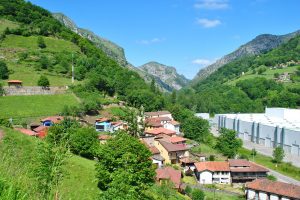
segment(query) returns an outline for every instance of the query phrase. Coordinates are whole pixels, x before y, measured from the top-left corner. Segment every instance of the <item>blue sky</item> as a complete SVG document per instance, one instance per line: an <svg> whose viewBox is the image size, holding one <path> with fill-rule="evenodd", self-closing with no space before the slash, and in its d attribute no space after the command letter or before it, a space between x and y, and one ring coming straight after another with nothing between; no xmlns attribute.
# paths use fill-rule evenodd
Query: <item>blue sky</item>
<svg viewBox="0 0 300 200"><path fill-rule="evenodd" d="M126 0L47 0L29 0L33 3L41 6L53 12L62 12L71 18L80 27L89 29L102 37L106 38L122 46L125 50L127 60L137 67L150 61L156 61L170 66L174 66L179 72L189 78L193 78L199 69L219 58L233 51L243 44L249 41L258 35L263 33L280 34L285 34L300 29L300 17L299 12L300 4L300 0Z"/></svg>

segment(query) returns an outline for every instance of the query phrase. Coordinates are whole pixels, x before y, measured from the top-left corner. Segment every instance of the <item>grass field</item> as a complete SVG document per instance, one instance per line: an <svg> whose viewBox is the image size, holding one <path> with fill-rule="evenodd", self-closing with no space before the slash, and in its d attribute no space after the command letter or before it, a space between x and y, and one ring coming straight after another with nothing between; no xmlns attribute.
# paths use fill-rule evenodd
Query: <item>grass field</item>
<svg viewBox="0 0 300 200"><path fill-rule="evenodd" d="M243 200L246 198L244 197L240 196L242 197L226 194L222 193L221 195L221 193L217 193L216 191L216 193L212 192L204 191L206 198L204 199L209 200L222 200L220 199L225 200Z"/></svg>
<svg viewBox="0 0 300 200"><path fill-rule="evenodd" d="M68 200L75 199L82 199L89 200L96 199L99 192L99 188L97 188L97 181L95 171L95 162L78 156L74 156L69 159L67 164L66 167L67 173L62 183L62 189L61 194L63 199L70 199Z"/></svg>
<svg viewBox="0 0 300 200"><path fill-rule="evenodd" d="M11 129L2 128L5 132L5 142L1 143L0 148L0 159L1 163L0 168L0 177L10 181L20 188L24 188L29 195L28 199L40 199L36 195L36 182L31 172L35 165L35 160L33 159L37 153L36 149L39 139L24 135ZM66 199L71 200L84 199L89 200L96 199L99 192L95 175L95 162L75 155L69 158L68 158L64 173L64 178L61 184L59 192L63 200Z"/></svg>
<svg viewBox="0 0 300 200"><path fill-rule="evenodd" d="M0 19L0 33L3 33L6 28L13 29L13 28L17 28L19 25L17 23L10 21L6 19Z"/></svg>
<svg viewBox="0 0 300 200"><path fill-rule="evenodd" d="M80 52L80 48L71 42L51 37L43 37L47 48L40 50L37 44L37 36L31 36L27 37L15 35L8 35L1 43L0 47L5 48L24 49L32 51L33 50L37 50L43 52L47 51L58 52L65 52L63 51L70 52Z"/></svg>
<svg viewBox="0 0 300 200"><path fill-rule="evenodd" d="M62 94L58 95L45 95L23 96L8 96L0 97L0 118L22 118L31 117L46 116L58 114L61 112L65 105L77 105L79 104L77 100L73 94Z"/></svg>
<svg viewBox="0 0 300 200"><path fill-rule="evenodd" d="M70 76L55 72L54 69L52 73L47 70L36 71L36 69L39 65L39 59L40 55L43 55L50 59L49 62L56 56L62 55L66 56L71 57L72 53L80 53L80 48L71 42L51 37L43 37L46 44L46 49L40 49L37 44L37 36L32 36L28 37L13 35L8 35L0 44L0 54L6 62L11 73L10 74L9 79L15 79L23 81L23 86L33 86L37 85L37 82L41 75L45 75L48 77L51 86L62 86L71 85L71 78ZM22 60L19 56L26 51L28 57ZM3 85L7 85L6 81L0 81ZM71 69L71 63L69 63L70 67ZM79 82L76 80L75 84Z"/></svg>
<svg viewBox="0 0 300 200"><path fill-rule="evenodd" d="M236 79L230 81L225 84L231 85L235 85L238 81L253 78L263 77L267 79L272 79L274 78L274 74L277 73L281 74L285 72L292 73L293 73L298 69L296 68L300 66L291 66L293 67L288 67L280 69L273 69L267 68L266 72L260 75L258 74L252 74L252 71L250 71L246 73L242 76Z"/></svg>

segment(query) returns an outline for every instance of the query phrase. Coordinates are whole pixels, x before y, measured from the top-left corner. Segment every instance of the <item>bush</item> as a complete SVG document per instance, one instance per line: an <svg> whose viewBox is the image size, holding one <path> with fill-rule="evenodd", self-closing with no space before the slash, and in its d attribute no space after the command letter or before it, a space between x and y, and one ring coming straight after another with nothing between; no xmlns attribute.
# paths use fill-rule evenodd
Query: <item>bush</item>
<svg viewBox="0 0 300 200"><path fill-rule="evenodd" d="M274 73L274 78L279 78L279 73L275 72L277 73Z"/></svg>
<svg viewBox="0 0 300 200"><path fill-rule="evenodd" d="M70 133L70 147L72 152L74 153L90 159L92 159L95 155L95 153L97 146L99 143L97 138L98 134L94 129L95 128L77 128L79 129L71 130Z"/></svg>
<svg viewBox="0 0 300 200"><path fill-rule="evenodd" d="M195 189L193 190L191 195L193 200L204 200L205 199L205 195L203 191L199 189Z"/></svg>
<svg viewBox="0 0 300 200"><path fill-rule="evenodd" d="M215 161L215 155L210 155L209 157L209 161Z"/></svg>
<svg viewBox="0 0 300 200"><path fill-rule="evenodd" d="M273 162L277 163L281 163L285 155L284 151L282 147L276 147L273 151Z"/></svg>
<svg viewBox="0 0 300 200"><path fill-rule="evenodd" d="M0 96L2 96L6 93L5 92L1 83L0 84Z"/></svg>
<svg viewBox="0 0 300 200"><path fill-rule="evenodd" d="M190 196L192 192L192 189L188 184L185 189L185 193L189 196Z"/></svg>
<svg viewBox="0 0 300 200"><path fill-rule="evenodd" d="M1 61L0 62L0 79L8 79L9 77L9 71L5 62Z"/></svg>
<svg viewBox="0 0 300 200"><path fill-rule="evenodd" d="M41 75L39 79L37 84L39 85L37 86L45 87L43 88L48 87L50 86L50 83L47 77L42 75Z"/></svg>
<svg viewBox="0 0 300 200"><path fill-rule="evenodd" d="M38 47L42 49L47 47L46 46L44 39L43 38L43 37L39 36L37 40Z"/></svg>

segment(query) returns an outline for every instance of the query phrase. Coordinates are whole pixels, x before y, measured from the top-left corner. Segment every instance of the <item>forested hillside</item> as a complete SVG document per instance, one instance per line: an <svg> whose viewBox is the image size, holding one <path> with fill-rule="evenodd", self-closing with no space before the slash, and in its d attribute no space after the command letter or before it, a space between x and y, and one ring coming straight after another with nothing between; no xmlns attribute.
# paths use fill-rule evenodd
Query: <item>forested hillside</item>
<svg viewBox="0 0 300 200"><path fill-rule="evenodd" d="M156 91L156 88L150 88L140 76L135 72L119 66L117 62L106 55L102 50L98 48L91 42L68 29L53 17L51 13L44 9L22 0L1 0L1 6L0 13L1 21L5 22L2 26L1 40L0 45L1 61L3 61L3 68L8 68L9 76L2 79L24 79L24 85L34 85L40 75L45 75L49 77L50 81L50 85L69 85L71 73L71 64L73 60L75 66L75 79L82 82L73 88L76 94L87 102L86 109L92 109L96 107L100 104L98 99L104 95L114 96L121 100L127 101L129 105L140 107L143 103L146 110L160 109L163 105L163 101L160 93Z"/></svg>
<svg viewBox="0 0 300 200"><path fill-rule="evenodd" d="M212 74L204 80L200 81L191 88L182 90L178 95L178 101L182 104L189 108L199 112L221 113L228 112L262 112L265 106L286 107L297 108L300 104L300 84L299 80L300 74L300 36L297 36L286 43L266 53L259 56L252 56L239 59L225 65ZM287 80L280 78L285 72L289 74ZM274 71L273 76L267 75L267 72Z"/></svg>

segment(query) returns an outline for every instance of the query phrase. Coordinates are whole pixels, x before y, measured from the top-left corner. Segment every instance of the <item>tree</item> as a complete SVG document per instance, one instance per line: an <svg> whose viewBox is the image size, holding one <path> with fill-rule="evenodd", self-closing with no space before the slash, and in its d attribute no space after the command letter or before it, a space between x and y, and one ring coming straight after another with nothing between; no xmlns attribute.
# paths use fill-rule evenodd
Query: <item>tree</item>
<svg viewBox="0 0 300 200"><path fill-rule="evenodd" d="M6 63L2 61L0 61L0 79L8 79L9 75L9 73Z"/></svg>
<svg viewBox="0 0 300 200"><path fill-rule="evenodd" d="M155 80L156 79L152 78L150 87L151 91L155 93L156 91L156 87Z"/></svg>
<svg viewBox="0 0 300 200"><path fill-rule="evenodd" d="M255 148L254 147L251 151L251 155L253 158L254 161L254 158L257 154L257 152Z"/></svg>
<svg viewBox="0 0 300 200"><path fill-rule="evenodd" d="M2 96L6 93L5 92L1 83L0 84L0 96Z"/></svg>
<svg viewBox="0 0 300 200"><path fill-rule="evenodd" d="M42 55L41 56L39 60L40 66L42 69L46 69L50 66L50 62L48 58L46 57L48 56Z"/></svg>
<svg viewBox="0 0 300 200"><path fill-rule="evenodd" d="M197 189L197 188L193 190L191 196L192 196L192 200L204 200L205 199L205 195L203 191L199 189Z"/></svg>
<svg viewBox="0 0 300 200"><path fill-rule="evenodd" d="M281 163L283 159L285 156L285 155L284 151L282 147L276 147L273 151L273 161L276 163Z"/></svg>
<svg viewBox="0 0 300 200"><path fill-rule="evenodd" d="M173 90L171 96L171 103L174 104L176 103L177 95L175 90Z"/></svg>
<svg viewBox="0 0 300 200"><path fill-rule="evenodd" d="M51 86L50 85L50 83L47 77L43 75L41 75L39 79L37 84L39 85L37 86L40 86L44 88Z"/></svg>
<svg viewBox="0 0 300 200"><path fill-rule="evenodd" d="M223 128L222 128L220 132L222 134L217 138L217 142L216 147L223 155L228 157L230 158L234 158L237 154L238 150L242 147L242 140L236 137L236 131Z"/></svg>
<svg viewBox="0 0 300 200"><path fill-rule="evenodd" d="M202 142L207 140L210 134L209 129L209 125L208 121L201 118L195 117L193 116L183 121L182 125L182 129L184 133L187 138L195 140L199 142Z"/></svg>
<svg viewBox="0 0 300 200"><path fill-rule="evenodd" d="M140 114L143 114L143 111L138 112L137 110L128 108L125 108L121 110L125 111L123 112L125 113L121 118L128 123L128 127L127 131L130 135L134 137L139 137L142 133L143 135L143 123L142 125L140 121L139 123L139 119L141 119L143 115ZM141 108L143 109L142 105Z"/></svg>
<svg viewBox="0 0 300 200"><path fill-rule="evenodd" d="M150 151L137 139L123 132L119 132L115 137L99 147L97 154L98 161L96 165L96 168L98 180L98 186L103 192L102 196L105 196L101 199L114 199L114 194L121 194L126 195L126 199L140 199L139 197L143 191L153 184L155 172L152 166L152 161L149 159L151 155Z"/></svg>
<svg viewBox="0 0 300 200"><path fill-rule="evenodd" d="M274 73L274 78L277 78L275 79L279 78L279 73L275 72L277 73Z"/></svg>
<svg viewBox="0 0 300 200"><path fill-rule="evenodd" d="M37 43L39 48L44 49L42 48L46 48L46 45L44 40L42 36L39 36L37 39Z"/></svg>
<svg viewBox="0 0 300 200"><path fill-rule="evenodd" d="M95 130L94 128L78 128L73 130L72 130L70 134L70 148L73 153L77 154L90 159L94 157L96 149L99 144L99 142L97 138L98 134Z"/></svg>

